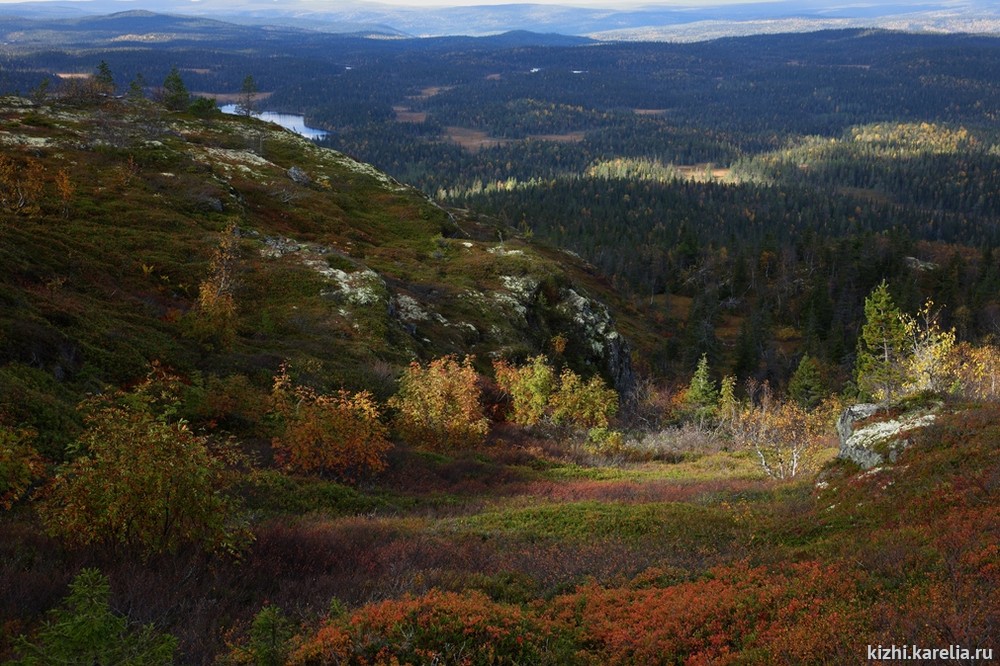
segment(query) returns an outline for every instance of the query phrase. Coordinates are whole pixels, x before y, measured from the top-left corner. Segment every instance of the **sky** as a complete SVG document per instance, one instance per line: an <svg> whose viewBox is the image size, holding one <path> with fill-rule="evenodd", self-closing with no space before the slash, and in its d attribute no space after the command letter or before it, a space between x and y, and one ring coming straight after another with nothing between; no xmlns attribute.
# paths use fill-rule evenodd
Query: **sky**
<svg viewBox="0 0 1000 666"><path fill-rule="evenodd" d="M763 0L712 0L708 2L701 0L636 0L632 1L612 0L392 0L392 2L376 3L359 2L358 5L386 5L412 7L476 6L518 4L539 4L584 7L597 7L618 10L639 7L699 7L755 3Z"/></svg>

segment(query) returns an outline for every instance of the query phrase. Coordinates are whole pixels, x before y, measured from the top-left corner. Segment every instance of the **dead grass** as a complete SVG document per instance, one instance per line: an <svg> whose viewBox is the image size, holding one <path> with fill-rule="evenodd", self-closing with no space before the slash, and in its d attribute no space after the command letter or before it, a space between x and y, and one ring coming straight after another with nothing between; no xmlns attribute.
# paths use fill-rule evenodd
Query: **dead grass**
<svg viewBox="0 0 1000 666"><path fill-rule="evenodd" d="M426 121L427 116L427 112L416 112L405 106L394 106L393 110L395 114L395 121L402 123L422 123Z"/></svg>
<svg viewBox="0 0 1000 666"><path fill-rule="evenodd" d="M510 144L514 141L507 139L500 139L491 136L486 132L481 131L468 128L450 126L445 128L445 139L459 145L463 148L470 151L477 151L487 147L491 147Z"/></svg>
<svg viewBox="0 0 1000 666"><path fill-rule="evenodd" d="M445 127L445 139L456 144L467 150L474 152L484 148L521 143L528 140L557 142L558 143L577 143L583 141L586 135L585 131L578 131L559 134L544 134L530 135L522 140L500 138L494 137L484 131L453 126ZM401 115L397 110L397 122L407 122ZM422 119L410 122L422 122ZM427 114L422 114L425 118Z"/></svg>

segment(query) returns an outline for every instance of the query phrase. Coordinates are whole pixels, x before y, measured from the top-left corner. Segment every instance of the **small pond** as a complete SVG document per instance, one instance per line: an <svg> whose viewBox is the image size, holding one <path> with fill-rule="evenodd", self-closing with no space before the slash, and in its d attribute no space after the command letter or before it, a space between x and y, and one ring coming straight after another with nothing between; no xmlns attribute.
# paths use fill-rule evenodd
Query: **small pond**
<svg viewBox="0 0 1000 666"><path fill-rule="evenodd" d="M326 137L328 132L314 128L309 127L305 125L304 116L301 115L278 113L266 111L252 114L254 117L277 124L310 139L320 139ZM228 104L220 107L223 113L232 114L237 114L241 113L236 104Z"/></svg>

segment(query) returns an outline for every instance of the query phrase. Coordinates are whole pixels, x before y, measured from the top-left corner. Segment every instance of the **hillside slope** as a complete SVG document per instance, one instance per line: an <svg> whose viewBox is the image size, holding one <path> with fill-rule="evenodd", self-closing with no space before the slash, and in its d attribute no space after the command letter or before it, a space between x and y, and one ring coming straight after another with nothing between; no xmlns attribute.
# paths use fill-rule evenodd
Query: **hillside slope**
<svg viewBox="0 0 1000 666"><path fill-rule="evenodd" d="M545 350L555 334L567 338L566 360L583 373L599 372L625 392L632 382L629 348L602 299L615 298L584 263L569 254L509 237L508 231L448 213L415 190L341 154L323 149L279 127L243 117L171 114L152 104L109 100L72 106L38 105L21 97L0 99L0 300L3 304L0 320L0 409L16 422L29 423L50 440L63 440L72 428L70 408L85 392L133 381L156 359L184 374L243 375L264 385L283 360L309 371L317 383L391 393L395 370L413 359L473 353L484 366L492 355L520 358ZM200 294L210 285L222 286L235 305L235 315L221 318L198 306ZM631 321L631 332L642 337L641 324Z"/></svg>

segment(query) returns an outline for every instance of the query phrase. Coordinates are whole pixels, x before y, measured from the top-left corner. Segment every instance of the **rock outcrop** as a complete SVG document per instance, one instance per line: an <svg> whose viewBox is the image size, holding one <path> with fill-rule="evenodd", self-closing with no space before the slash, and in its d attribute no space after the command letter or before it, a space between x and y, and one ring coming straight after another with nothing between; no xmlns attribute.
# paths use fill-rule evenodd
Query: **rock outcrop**
<svg viewBox="0 0 1000 666"><path fill-rule="evenodd" d="M839 458L852 461L864 469L869 469L880 466L888 462L895 462L899 455L909 442L904 435L911 430L927 426L935 420L934 413L913 413L867 424L855 429L854 424L877 414L880 407L874 404L857 404L844 411L838 420L837 429L840 441Z"/></svg>

